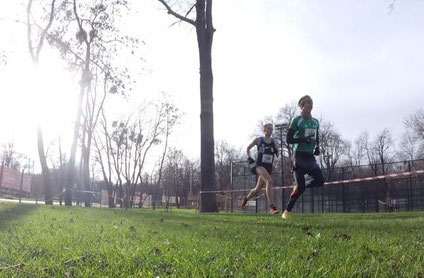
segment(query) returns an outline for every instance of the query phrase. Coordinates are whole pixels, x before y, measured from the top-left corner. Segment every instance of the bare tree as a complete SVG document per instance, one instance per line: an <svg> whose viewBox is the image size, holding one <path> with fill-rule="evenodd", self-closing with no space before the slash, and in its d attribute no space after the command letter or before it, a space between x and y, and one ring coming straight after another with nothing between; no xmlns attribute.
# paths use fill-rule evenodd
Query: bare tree
<svg viewBox="0 0 424 278"><path fill-rule="evenodd" d="M17 169L20 167L20 163L18 159L18 155L19 155L16 150L13 142L7 142L9 143L4 143L2 147L3 147L2 153L1 157L4 164L4 166L9 167L7 168Z"/></svg>
<svg viewBox="0 0 424 278"><path fill-rule="evenodd" d="M298 107L297 102L293 101L289 104L287 104L282 108L281 108L277 114L274 119L274 123L276 124L280 124L282 128L279 129L279 132L283 134L278 134L281 140L280 141L281 146L288 151L288 160L289 164L286 166L290 166L288 167L284 167L284 169L291 169L291 165L293 165L293 146L289 144L287 144L286 139L288 128L293 119L298 115Z"/></svg>
<svg viewBox="0 0 424 278"><path fill-rule="evenodd" d="M422 142L424 142L424 109L422 108L417 111L409 116L404 122L405 126L412 131L415 136Z"/></svg>
<svg viewBox="0 0 424 278"><path fill-rule="evenodd" d="M367 131L363 131L358 137L356 140L357 142L358 147L359 147L366 157L367 161L371 168L375 176L378 174L377 164L378 162L378 158L373 150L373 147L371 142L370 141L369 134Z"/></svg>
<svg viewBox="0 0 424 278"><path fill-rule="evenodd" d="M218 141L215 147L216 174L217 186L217 190L225 190L229 189L231 182L231 162L241 160L245 153L233 146L230 146L227 142L223 141Z"/></svg>
<svg viewBox="0 0 424 278"><path fill-rule="evenodd" d="M243 160L245 157L245 153L240 149L230 145L224 141L218 141L215 146L216 168L215 166L216 171L217 189L223 191L231 189L232 162ZM225 208L226 210L230 209L229 197L224 194L225 202Z"/></svg>
<svg viewBox="0 0 424 278"><path fill-rule="evenodd" d="M157 186L153 196L153 209L157 208L156 207L157 190L161 187L161 184L163 168L166 156L168 149L168 145L169 135L171 134L172 130L177 123L179 119L180 115L177 110L175 106L169 103L165 103L164 110L166 114L165 127L165 141L163 150L159 165L158 174Z"/></svg>
<svg viewBox="0 0 424 278"><path fill-rule="evenodd" d="M52 205L53 203L52 195L51 182L50 172L45 159L46 155L44 152L43 140L42 135L41 128L39 128L38 131L38 144L39 158L43 157L45 158L40 160L42 168L43 183L45 202L46 205Z"/></svg>
<svg viewBox="0 0 424 278"><path fill-rule="evenodd" d="M197 175L198 170L195 166L195 162L190 161L184 154L182 151L171 147L167 153L164 166L162 172L161 188L165 202L165 207L168 209L172 200L179 209L182 206L191 206L192 199L188 199L192 197L194 191L193 187L196 182L194 176Z"/></svg>
<svg viewBox="0 0 424 278"><path fill-rule="evenodd" d="M116 89L112 82L111 77L108 73L104 74L96 74L94 79L92 89L87 92L85 102L85 110L82 116L84 120L83 131L81 142L81 158L82 158L80 167L81 171L79 173L80 175L79 180L83 183L85 193L85 206L87 207L91 206L91 198L92 194L90 192L91 188L90 181L90 171L91 149L95 130L101 114L104 110L103 108L107 97L110 93L114 94ZM95 68L98 72L99 68Z"/></svg>
<svg viewBox="0 0 424 278"><path fill-rule="evenodd" d="M333 125L329 122L322 120L320 128L320 148L322 156L321 163L324 163L326 169L327 179L330 180L333 178L334 172L343 155L346 148L346 142L342 138L340 133L334 129Z"/></svg>
<svg viewBox="0 0 424 278"><path fill-rule="evenodd" d="M45 22L45 26L41 26L35 19L33 15L32 10L33 0L28 0L27 9L27 37L28 49L33 62L37 64L39 61L39 57L49 30L51 27L56 14L57 14L56 0L51 0L45 1L41 5L49 4L50 7L47 11L47 13L41 16L41 20Z"/></svg>
<svg viewBox="0 0 424 278"><path fill-rule="evenodd" d="M114 1L110 0L100 1L61 1L55 10L53 0L50 16L55 11L54 16L49 17L49 28L54 17L56 23L53 30L41 27L37 24L31 25L39 28L43 36L38 45L46 38L49 44L59 49L63 59L67 61L70 68L81 73L80 90L74 127L74 131L68 165L68 177L65 189L65 205L72 205L72 196L71 189L75 181L75 163L78 141L81 131L81 119L83 115L84 99L89 100L88 95L92 88L92 80L101 75L109 81L108 86L110 91L116 92L120 89L126 90L127 81L130 77L126 70L112 65L118 49L122 52L121 46L131 45L131 49L133 53L139 41L120 34L115 21L127 7L127 1L122 0ZM85 174L83 181L87 184L89 168L89 152L91 145L91 135L83 136L87 141L83 142L82 169ZM83 124L91 130L95 122L94 117L85 114ZM32 11L32 1L30 0L28 7L28 18L34 18ZM45 17L45 13L41 12L40 18ZM39 4L39 9L44 8Z"/></svg>
<svg viewBox="0 0 424 278"><path fill-rule="evenodd" d="M363 156L364 154L361 148L359 140L355 140L353 143L349 141L345 141L345 148L343 152L347 159L343 162L346 167L348 167L350 173L350 177L352 178L356 178L361 174L357 171L361 169L357 166L360 166L363 160Z"/></svg>
<svg viewBox="0 0 424 278"><path fill-rule="evenodd" d="M406 131L402 136L400 141L398 154L397 155L399 159L404 160L412 160L416 159L419 154L420 147L418 138L411 133L410 131Z"/></svg>
<svg viewBox="0 0 424 278"><path fill-rule="evenodd" d="M386 174L387 170L387 163L391 162L393 161L394 153L394 145L391 133L388 129L385 129L376 135L373 148L375 152L375 155L379 161L381 165L383 175Z"/></svg>
<svg viewBox="0 0 424 278"><path fill-rule="evenodd" d="M381 167L381 171L384 176L387 172L390 165L389 163L392 162L394 155L394 149L393 151L394 146L392 137L391 133L388 129L384 129L377 134L373 143L373 147L375 155L380 163ZM386 180L382 180L385 188L386 209L392 209L391 204L391 194L389 189L388 191L388 186Z"/></svg>
<svg viewBox="0 0 424 278"><path fill-rule="evenodd" d="M39 64L39 57L49 30L51 27L57 11L55 5L57 0L49 0L50 8L44 17L45 25L46 26L42 27L37 23L32 15L32 8L33 0L28 0L27 9L27 37L28 49L32 60L34 64ZM52 196L51 187L51 177L49 168L47 164L46 156L44 150L44 144L43 140L42 129L39 125L37 132L37 143L40 162L42 170L43 183L44 193L46 199L46 204L52 204L52 199L51 201L47 201ZM34 30L34 26L37 26L36 30Z"/></svg>
<svg viewBox="0 0 424 278"><path fill-rule="evenodd" d="M181 151L171 147L167 155L166 162L166 166L163 171L163 180L162 185L164 190L165 202L165 208L167 209L169 208L170 198L174 197L177 208L180 208L181 201L181 197L184 185L184 169L185 163L187 159Z"/></svg>
<svg viewBox="0 0 424 278"><path fill-rule="evenodd" d="M102 117L100 121L101 131L99 129L94 137L94 141L96 149L95 162L100 165L103 178L106 188L108 196L108 206L111 208L115 207L115 203L114 198L116 193L114 189L112 178L112 173L113 169L112 162L112 140L108 128L107 119L103 109L101 109L101 115Z"/></svg>
<svg viewBox="0 0 424 278"><path fill-rule="evenodd" d="M123 207L128 208L134 204L134 199L136 192L136 187L142 183L142 174L148 154L154 146L159 145L165 139L165 148L167 149L167 139L171 133L174 126L177 123L181 116L177 108L164 96L159 103L140 106L136 113L131 113L120 121L113 121L112 128L108 127L106 114L102 113L101 125L102 129L98 131L95 140L95 145L97 150L96 157L96 162L100 164L102 174L108 189L109 198L109 203L111 207L113 201L110 196L114 194L113 184L115 184L118 193L117 197Z"/></svg>
<svg viewBox="0 0 424 278"><path fill-rule="evenodd" d="M201 186L203 191L211 191L215 190L215 174L214 151L214 138L213 115L213 83L212 60L212 48L213 36L215 31L212 21L212 0L196 0L194 4L189 5L184 15L177 12L170 6L170 1L162 0L158 0L167 10L169 14L184 22L188 23L196 28L196 32L199 52L200 72L201 124ZM215 194L211 193L205 193L201 195L201 212L214 212L218 211L217 207ZM188 17L195 7L196 15L195 20Z"/></svg>

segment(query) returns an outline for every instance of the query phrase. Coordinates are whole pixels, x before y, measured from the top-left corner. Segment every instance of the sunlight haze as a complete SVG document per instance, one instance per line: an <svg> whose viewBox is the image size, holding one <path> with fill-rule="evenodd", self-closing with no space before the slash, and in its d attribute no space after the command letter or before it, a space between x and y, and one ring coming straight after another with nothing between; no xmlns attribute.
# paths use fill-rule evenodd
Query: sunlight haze
<svg viewBox="0 0 424 278"><path fill-rule="evenodd" d="M213 15L215 31L212 54L214 75L214 120L215 140L223 140L244 150L260 121L277 113L279 109L308 93L314 100L314 116L330 121L346 140L354 140L363 130L368 130L371 136L385 128L389 128L397 140L402 135L404 118L424 106L424 1L396 1L392 12L389 5L394 1L249 1L214 1ZM5 39L0 50L7 55L7 65L0 65L1 97L0 123L4 132L0 135L0 143L13 141L17 150L37 158L36 127L40 124L45 132L47 146L61 135L64 152L69 152L76 107L79 74L68 72L56 51L47 46L43 49L39 65L33 65L27 49L25 24L14 21L26 22L25 6L14 2L8 2L0 13L0 29ZM146 43L139 47L145 62L134 61L131 67L144 70L127 100L117 100L115 95L108 104L117 115L138 103L158 97L161 92L168 93L185 116L170 140L171 146L180 149L190 158L198 158L200 153L200 123L199 66L195 28L184 23L177 23L156 0L134 2L128 15L121 20L126 31ZM148 163L156 161L156 157Z"/></svg>

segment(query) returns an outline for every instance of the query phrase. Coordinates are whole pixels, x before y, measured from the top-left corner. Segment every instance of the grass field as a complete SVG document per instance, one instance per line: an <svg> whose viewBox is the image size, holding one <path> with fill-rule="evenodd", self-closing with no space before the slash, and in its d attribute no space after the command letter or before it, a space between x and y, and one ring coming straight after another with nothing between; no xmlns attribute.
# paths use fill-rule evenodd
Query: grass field
<svg viewBox="0 0 424 278"><path fill-rule="evenodd" d="M380 214L299 214L289 221L283 221L279 216L244 214L202 214L191 211L174 209L170 212L149 209L117 210L93 208L0 204L0 277L424 277L424 212Z"/></svg>

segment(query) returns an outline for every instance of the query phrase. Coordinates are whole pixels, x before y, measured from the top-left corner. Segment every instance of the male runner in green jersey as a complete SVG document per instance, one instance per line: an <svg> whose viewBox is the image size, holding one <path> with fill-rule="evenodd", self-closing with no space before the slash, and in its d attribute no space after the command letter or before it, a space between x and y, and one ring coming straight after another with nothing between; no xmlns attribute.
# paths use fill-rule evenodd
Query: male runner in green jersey
<svg viewBox="0 0 424 278"><path fill-rule="evenodd" d="M295 181L295 185L288 204L282 215L282 219L289 219L291 216L291 212L297 200L305 190L306 187L316 187L324 185L324 178L321 170L316 162L314 155L319 155L319 121L311 116L311 111L313 107L313 102L310 96L306 95L299 100L298 104L301 110L301 115L293 119L290 125L287 136L286 141L289 144L293 144L294 158L294 166L293 170ZM314 178L306 184L305 184L305 173Z"/></svg>

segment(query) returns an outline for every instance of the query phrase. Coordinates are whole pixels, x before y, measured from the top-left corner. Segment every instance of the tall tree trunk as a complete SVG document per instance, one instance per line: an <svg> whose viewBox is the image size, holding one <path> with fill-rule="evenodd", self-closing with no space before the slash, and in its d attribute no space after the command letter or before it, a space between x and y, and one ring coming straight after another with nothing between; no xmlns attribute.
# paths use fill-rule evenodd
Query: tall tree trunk
<svg viewBox="0 0 424 278"><path fill-rule="evenodd" d="M61 144L61 139L59 135L59 141L58 139L59 145L59 164L60 166L59 170L60 176L59 183L60 187L59 185L60 192L63 192L64 184L64 176L65 172L63 168L63 158ZM59 203L62 207L63 194L60 194L59 197Z"/></svg>
<svg viewBox="0 0 424 278"><path fill-rule="evenodd" d="M65 187L65 206L72 206L72 188L75 183L75 165L76 151L78 140L80 128L80 124L82 112L82 104L85 91L85 87L82 83L80 86L80 93L78 101L78 108L75 122L74 127L74 131L73 138L68 166L67 181Z"/></svg>
<svg viewBox="0 0 424 278"><path fill-rule="evenodd" d="M82 163L81 169L82 171L81 176L81 180L84 190L83 197L84 195L84 207L91 207L92 199L91 187L90 174L90 161L91 147L92 139L93 131L92 133L93 127L92 129L93 124L92 119L86 119L83 138L82 143L82 150L81 154L82 158L81 164ZM88 96L87 98L87 104L88 102ZM87 138L87 140L84 139Z"/></svg>
<svg viewBox="0 0 424 278"><path fill-rule="evenodd" d="M135 197L136 193L136 189L137 185L136 184L132 184L131 187L130 205L130 208L133 208L134 204Z"/></svg>
<svg viewBox="0 0 424 278"><path fill-rule="evenodd" d="M124 205L125 209L128 209L130 204L130 183L127 181L125 184L125 190L124 195L125 193L124 201Z"/></svg>
<svg viewBox="0 0 424 278"><path fill-rule="evenodd" d="M90 177L89 166L90 152L90 148L84 145L82 153L83 157L82 174L82 182L84 186L84 206L87 207L91 207L92 198L91 187Z"/></svg>
<svg viewBox="0 0 424 278"><path fill-rule="evenodd" d="M86 48L85 52L84 67L82 71L80 83L80 94L78 100L78 108L74 127L74 131L69 162L68 164L69 170L68 176L68 180L66 184L65 195L65 205L72 206L72 192L71 190L75 181L75 163L76 151L78 140L83 107L83 101L86 88L90 85L91 79L90 66L90 62L91 46L89 41L85 40ZM79 31L85 31L82 26L80 19L77 13L77 5L75 0L73 2L73 8L79 28Z"/></svg>
<svg viewBox="0 0 424 278"><path fill-rule="evenodd" d="M38 151L42 170L43 186L44 190L45 204L48 205L52 205L53 203L52 196L51 183L50 172L48 167L44 150L44 146L42 132L41 127L38 127L38 137L37 135L38 143Z"/></svg>
<svg viewBox="0 0 424 278"><path fill-rule="evenodd" d="M76 196L74 196L74 198L76 201L76 205L79 206L81 201L83 185L83 181L82 177L83 171L83 156L81 152L80 162L78 167L78 171L75 175L76 186L75 190Z"/></svg>
<svg viewBox="0 0 424 278"><path fill-rule="evenodd" d="M216 189L215 180L214 145L213 114L213 79L211 57L211 52L213 39L213 35L215 30L212 23L212 0L196 0L195 9L196 7L196 21L186 18L192 9L184 16L179 14L172 10L165 0L157 0L163 4L170 14L183 21L194 26L196 30L198 44L200 65L200 81L201 119L201 191L213 191ZM216 197L215 193L201 193L201 212L217 212Z"/></svg>
<svg viewBox="0 0 424 278"><path fill-rule="evenodd" d="M168 124L167 127L167 128L165 140L165 144L164 151L163 151L160 163L158 177L157 185L154 190L153 197L152 195L153 203L153 210L155 210L156 206L156 200L158 191L160 187L162 176L163 166L166 155L167 150L168 146L169 128ZM165 190L164 192L166 192Z"/></svg>
<svg viewBox="0 0 424 278"><path fill-rule="evenodd" d="M46 36L48 31L52 25L54 17L55 5L56 0L51 0L51 5L48 23L41 33L38 43L36 48L33 47L32 34L32 20L31 11L33 0L28 0L27 11L27 34L28 46L29 52L34 64L38 64L40 55L44 42ZM41 127L38 127L38 136L37 134L38 142L38 149L42 170L43 182L45 186L45 204L53 204L52 197L51 188L50 171L47 165L44 149Z"/></svg>
<svg viewBox="0 0 424 278"><path fill-rule="evenodd" d="M199 50L200 74L201 124L201 191L213 191L216 189L215 178L214 143L213 108L213 80L211 52L214 29L212 25L212 0L197 0L196 5L196 30ZM203 193L201 196L201 212L218 212L216 201L216 197L215 193Z"/></svg>
<svg viewBox="0 0 424 278"><path fill-rule="evenodd" d="M120 207L121 208L125 207L124 206L124 192L123 188L122 181L118 181L118 188L117 195Z"/></svg>
<svg viewBox="0 0 424 278"><path fill-rule="evenodd" d="M176 206L179 210L180 206L179 191L179 189L178 184L177 182L176 194L175 192L176 204Z"/></svg>

